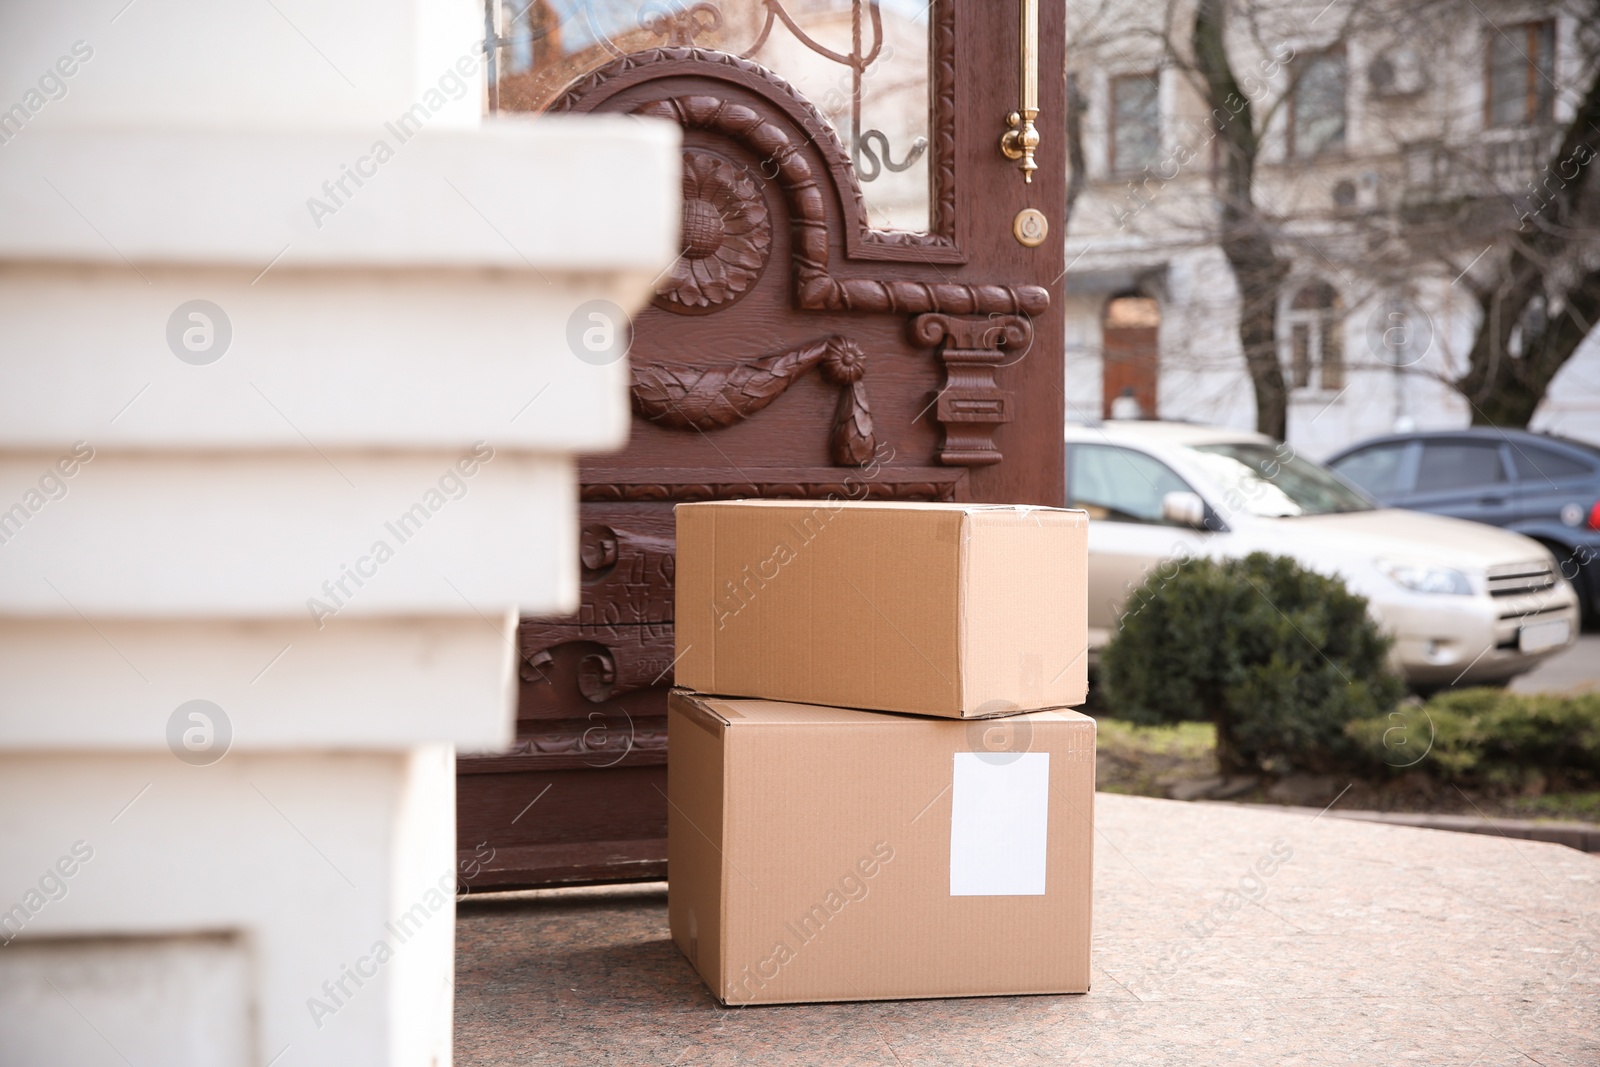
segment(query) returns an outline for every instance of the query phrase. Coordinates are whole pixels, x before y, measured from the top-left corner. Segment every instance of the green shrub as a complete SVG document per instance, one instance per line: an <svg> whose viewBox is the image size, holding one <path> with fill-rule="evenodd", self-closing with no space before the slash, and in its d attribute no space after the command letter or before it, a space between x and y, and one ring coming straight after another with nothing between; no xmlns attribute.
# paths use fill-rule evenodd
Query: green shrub
<svg viewBox="0 0 1600 1067"><path fill-rule="evenodd" d="M1438 694L1426 704L1352 722L1346 730L1371 762L1397 770L1421 770L1440 780L1485 787L1521 786L1537 778L1553 779L1560 788L1583 788L1600 784L1600 693L1573 695L1511 693L1494 689L1469 689Z"/></svg>
<svg viewBox="0 0 1600 1067"><path fill-rule="evenodd" d="M1395 706L1403 694L1403 684L1386 667L1390 641L1367 615L1365 599L1350 592L1343 583L1304 569L1291 559L1258 553L1236 561L1188 559L1155 570L1130 598L1117 633L1102 653L1100 675L1112 713L1137 723L1208 720L1216 725L1218 765L1223 774L1262 769L1329 769L1354 755L1344 728L1351 720L1376 716Z"/></svg>

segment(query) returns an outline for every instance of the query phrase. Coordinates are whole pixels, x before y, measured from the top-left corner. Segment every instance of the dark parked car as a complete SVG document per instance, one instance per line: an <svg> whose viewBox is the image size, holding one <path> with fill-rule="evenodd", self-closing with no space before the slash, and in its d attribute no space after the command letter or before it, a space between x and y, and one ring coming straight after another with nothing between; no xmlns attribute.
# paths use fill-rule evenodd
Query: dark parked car
<svg viewBox="0 0 1600 1067"><path fill-rule="evenodd" d="M1484 428L1385 436L1357 444L1329 458L1327 465L1387 506L1419 510L1492 524L1522 533L1545 544L1561 563L1561 573L1574 585L1586 624L1600 619L1600 448L1568 439L1523 431Z"/></svg>

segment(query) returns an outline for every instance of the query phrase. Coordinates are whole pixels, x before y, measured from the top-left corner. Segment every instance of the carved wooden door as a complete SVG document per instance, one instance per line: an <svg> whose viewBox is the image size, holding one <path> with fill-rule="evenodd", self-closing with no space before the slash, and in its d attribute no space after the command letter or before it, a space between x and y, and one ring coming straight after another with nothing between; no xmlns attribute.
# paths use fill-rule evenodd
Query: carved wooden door
<svg viewBox="0 0 1600 1067"><path fill-rule="evenodd" d="M1063 340L1058 300L1062 272L1064 6L1057 0L725 0L721 3L603 3L591 0L508 0L498 29L498 106L503 110L648 115L684 127L682 257L658 279L655 300L632 320L633 438L624 453L594 457L582 466L582 606L577 616L522 621L518 740L511 753L458 760L460 852L471 889L662 878L666 863L665 701L673 659L673 505L679 501L748 497L1062 502ZM1043 137L1031 159L1000 147L1011 112L1033 105ZM1036 22L1037 100L1025 100L1030 25Z"/></svg>

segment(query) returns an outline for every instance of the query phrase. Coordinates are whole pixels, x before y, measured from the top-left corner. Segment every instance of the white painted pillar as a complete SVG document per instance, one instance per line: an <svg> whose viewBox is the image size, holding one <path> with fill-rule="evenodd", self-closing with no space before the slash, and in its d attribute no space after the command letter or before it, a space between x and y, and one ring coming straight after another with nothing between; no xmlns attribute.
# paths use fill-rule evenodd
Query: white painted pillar
<svg viewBox="0 0 1600 1067"><path fill-rule="evenodd" d="M573 344L596 300L633 308L677 249L678 130L625 118L483 120L482 6L469 0L209 5L116 0L105 3L7 6L0 14L1 108L0 169L0 718L0 1039L6 1064L449 1064L452 1019L455 747L492 748L513 735L516 614L573 610L577 602L575 453L619 448L628 433L627 361Z"/></svg>

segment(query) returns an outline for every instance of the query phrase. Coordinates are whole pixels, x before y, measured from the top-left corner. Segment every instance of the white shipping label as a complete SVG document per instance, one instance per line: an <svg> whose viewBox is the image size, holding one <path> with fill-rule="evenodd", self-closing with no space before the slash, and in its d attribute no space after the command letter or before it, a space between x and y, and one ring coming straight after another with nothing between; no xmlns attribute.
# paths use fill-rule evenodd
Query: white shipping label
<svg viewBox="0 0 1600 1067"><path fill-rule="evenodd" d="M954 753L950 859L950 892L952 896L1004 896L1043 895L1046 891L1047 823L1049 792L1049 752Z"/></svg>

